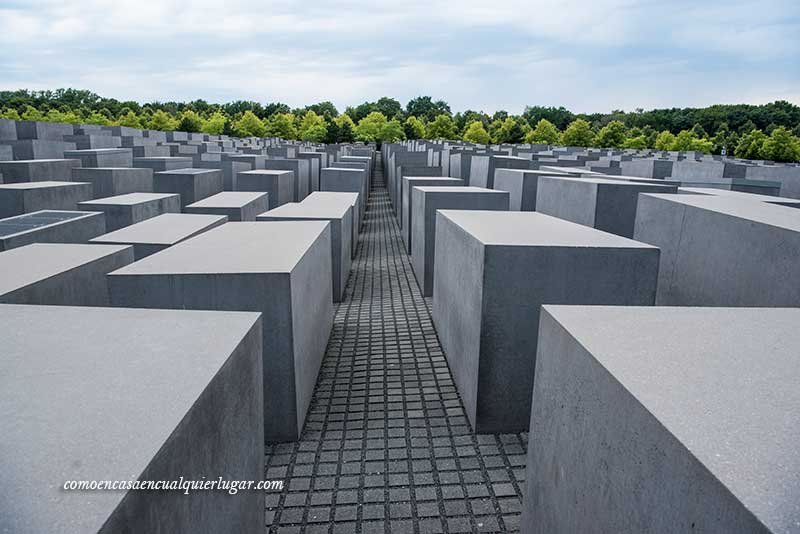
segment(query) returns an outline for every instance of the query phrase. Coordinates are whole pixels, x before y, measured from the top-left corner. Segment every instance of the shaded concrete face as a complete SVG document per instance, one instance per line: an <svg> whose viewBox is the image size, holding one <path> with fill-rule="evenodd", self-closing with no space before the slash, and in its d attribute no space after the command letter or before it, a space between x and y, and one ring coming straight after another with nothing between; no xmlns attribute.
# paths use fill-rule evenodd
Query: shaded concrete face
<svg viewBox="0 0 800 534"><path fill-rule="evenodd" d="M411 227L412 203L411 188L418 186L464 186L464 181L460 179L444 177L428 177L423 175L422 177L416 176L404 176L402 179L402 191L398 217L401 223L402 235L405 245L407 254L411 254Z"/></svg>
<svg viewBox="0 0 800 534"><path fill-rule="evenodd" d="M794 208L753 201L701 195L658 195L642 194L639 200L639 211L636 218L635 239L658 246L662 251L657 304L662 305L728 306L800 306L800 287L796 282L800 266L800 213Z"/></svg>
<svg viewBox="0 0 800 534"><path fill-rule="evenodd" d="M0 220L0 251L8 250L33 243L85 243L106 231L104 213L98 212L44 210Z"/></svg>
<svg viewBox="0 0 800 534"><path fill-rule="evenodd" d="M0 172L3 176L3 183L13 183L43 181L72 181L72 169L80 166L80 161L75 159L34 159L25 161L0 161Z"/></svg>
<svg viewBox="0 0 800 534"><path fill-rule="evenodd" d="M510 211L536 211L536 198L538 178L542 176L554 176L558 174L554 171L542 171L522 169L517 169L497 168L495 174L494 189L509 192L510 198Z"/></svg>
<svg viewBox="0 0 800 534"><path fill-rule="evenodd" d="M538 213L521 212L440 210L437 215L436 242L433 293L433 318L454 379L473 427L477 433L512 433L528 430L540 308L544 304L653 305L655 301L659 255L657 248Z"/></svg>
<svg viewBox="0 0 800 534"><path fill-rule="evenodd" d="M127 148L102 148L98 149L91 149L68 151L64 151L64 158L76 159L81 162L81 167L87 167L91 168L102 167L132 167L133 161L132 150Z"/></svg>
<svg viewBox="0 0 800 534"><path fill-rule="evenodd" d="M359 236L365 215L360 209L359 198L359 193L320 191L313 193L302 202L306 206L315 205L326 206L334 199L338 202L351 206L353 211L353 229L351 241L352 247L352 257L355 258Z"/></svg>
<svg viewBox="0 0 800 534"><path fill-rule="evenodd" d="M92 198L92 184L68 182L46 182L42 181L13 184L0 184L0 219L42 210L76 210L79 203Z"/></svg>
<svg viewBox="0 0 800 534"><path fill-rule="evenodd" d="M436 211L440 209L494 210L507 211L509 196L506 192L474 187L413 187L412 192L412 209L411 232L412 266L419 285L424 296L431 296L433 292L433 283L436 219Z"/></svg>
<svg viewBox="0 0 800 534"><path fill-rule="evenodd" d="M156 172L161 172L178 169L191 168L193 164L192 158L184 157L156 156L158 157L133 157L133 167L142 168L148 168Z"/></svg>
<svg viewBox="0 0 800 534"><path fill-rule="evenodd" d="M0 270L4 275L0 282L0 303L76 306L109 306L108 290L105 275L134 261L133 248L125 246L109 246L74 244L35 243L0 253Z"/></svg>
<svg viewBox="0 0 800 534"><path fill-rule="evenodd" d="M284 160L265 160L265 169L282 170L291 170L294 174L293 201L298 202L307 197L311 190L311 178L310 161L303 159L288 159Z"/></svg>
<svg viewBox="0 0 800 534"><path fill-rule="evenodd" d="M522 530L532 532L678 532L742 533L791 532L796 526L798 500L794 417L800 408L797 386L798 309L708 308L606 308L547 306L542 311L532 410Z"/></svg>
<svg viewBox="0 0 800 534"><path fill-rule="evenodd" d="M224 180L222 171L214 169L178 169L154 173L154 193L176 193L181 195L181 208L223 191Z"/></svg>
<svg viewBox="0 0 800 534"><path fill-rule="evenodd" d="M96 199L138 192L153 193L153 173L152 169L128 168L73 168L72 173L72 180L76 182L87 182L93 184L93 198Z"/></svg>
<svg viewBox="0 0 800 534"><path fill-rule="evenodd" d="M237 174L236 191L259 192L268 192L268 197L269 209L273 209L286 203L293 201L294 195L294 183L295 181L293 171L271 170L256 169L249 171L241 172Z"/></svg>
<svg viewBox="0 0 800 534"><path fill-rule="evenodd" d="M301 431L333 321L330 223L314 221L252 222L228 223L108 275L111 299L113 306L153 308L257 311L263 314L264 380L266 439L271 442L297 440Z"/></svg>
<svg viewBox="0 0 800 534"><path fill-rule="evenodd" d="M0 490L0 530L22 534L52 532L224 532L232 528L239 532L258 532L264 529L264 492L239 492L235 497L219 491L191 491L188 496L179 491L63 491L63 484L69 480L194 480L202 479L263 480L263 402L260 321L258 314L45 306L1 305L0 330L4 343L0 356L0 402L5 407L0 418L4 431L0 437L3 460L0 470L5 483ZM46 501L47 507L32 506Z"/></svg>
<svg viewBox="0 0 800 534"><path fill-rule="evenodd" d="M146 193L131 193L122 195L89 201L81 202L78 206L80 210L101 212L105 213L106 231L111 232L166 213L180 213L180 195L176 194Z"/></svg>
<svg viewBox="0 0 800 534"><path fill-rule="evenodd" d="M322 168L320 182L320 191L359 193L359 208L362 213L366 208L367 183L365 171L360 169L352 169L336 167Z"/></svg>
<svg viewBox="0 0 800 534"><path fill-rule="evenodd" d="M250 222L255 221L258 215L268 210L268 193L250 192L236 192L226 191L212 196L188 206L183 210L187 213L222 215L227 216L230 222Z"/></svg>

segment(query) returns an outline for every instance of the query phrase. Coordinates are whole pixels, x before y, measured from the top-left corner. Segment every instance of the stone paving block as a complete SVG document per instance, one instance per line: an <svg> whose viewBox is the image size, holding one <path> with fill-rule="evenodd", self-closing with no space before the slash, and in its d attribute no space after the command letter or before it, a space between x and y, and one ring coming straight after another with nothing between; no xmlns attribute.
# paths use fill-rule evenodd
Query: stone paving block
<svg viewBox="0 0 800 534"><path fill-rule="evenodd" d="M92 198L92 184L75 182L40 181L38 182L29 182L5 184L0 185L0 218L5 218L41 210L76 210L79 203Z"/></svg>
<svg viewBox="0 0 800 534"><path fill-rule="evenodd" d="M0 251L8 250L33 243L85 243L106 231L104 214L100 212L43 210L0 220Z"/></svg>
<svg viewBox="0 0 800 534"><path fill-rule="evenodd" d="M224 183L222 170L214 169L182 168L172 170L155 172L153 176L153 190L157 193L178 193L181 198L181 208L222 192Z"/></svg>
<svg viewBox="0 0 800 534"><path fill-rule="evenodd" d="M510 211L536 211L536 196L539 177L544 176L557 176L557 172L525 169L512 169L500 168L495 171L494 189L510 192Z"/></svg>
<svg viewBox="0 0 800 534"><path fill-rule="evenodd" d="M72 181L72 169L80 166L80 161L73 159L42 159L40 160L8 161L0 161L0 172L3 176L4 183L14 183L44 181Z"/></svg>
<svg viewBox="0 0 800 534"><path fill-rule="evenodd" d="M137 261L191 238L227 222L227 217L219 215L186 214L178 213L166 213L91 239L91 243L132 245L134 249L134 256Z"/></svg>
<svg viewBox="0 0 800 534"><path fill-rule="evenodd" d="M633 237L639 193L677 193L677 186L655 185L598 178L582 178L552 177L542 176L538 181L536 203L536 211L626 237Z"/></svg>
<svg viewBox="0 0 800 534"><path fill-rule="evenodd" d="M509 204L509 194L503 191L467 186L436 186L426 187L412 188L411 245L411 262L415 276L424 296L432 296L434 281L434 260L437 216L436 211L442 209L475 210L494 210L507 211Z"/></svg>
<svg viewBox="0 0 800 534"><path fill-rule="evenodd" d="M799 497L795 417L800 408L796 385L800 376L796 353L800 342L800 309L545 306L542 311L527 460L527 484L521 528L525 532L645 532L772 533L797 531Z"/></svg>
<svg viewBox="0 0 800 534"><path fill-rule="evenodd" d="M81 163L81 167L95 168L100 167L131 167L133 163L132 149L122 148L104 148L102 149L79 150L65 151L64 157L68 159L78 159Z"/></svg>
<svg viewBox="0 0 800 534"><path fill-rule="evenodd" d="M298 439L304 423L333 321L330 228L329 222L309 221L289 222L251 222L229 223L108 275L112 303L116 306L132 307L260 311L263 319L264 401L265 432L267 441L292 441Z"/></svg>
<svg viewBox="0 0 800 534"><path fill-rule="evenodd" d="M400 212L399 220L403 238L407 253L411 254L411 227L412 205L412 198L411 191L413 187L420 186L464 186L464 181L456 178L442 177L412 176L402 176L400 200L398 203Z"/></svg>
<svg viewBox="0 0 800 534"><path fill-rule="evenodd" d="M145 168L86 168L78 167L72 169L72 180L76 182L90 182L93 186L93 198L97 199L131 193L153 193L153 170Z"/></svg>
<svg viewBox="0 0 800 534"><path fill-rule="evenodd" d="M273 209L288 202L292 202L294 197L294 184L295 180L293 171L257 169L248 171L237 173L236 191L263 192L268 192L269 209Z"/></svg>
<svg viewBox="0 0 800 534"><path fill-rule="evenodd" d="M133 248L125 246L47 243L35 243L0 253L0 272L5 273L0 279L0 303L75 306L109 306L106 274L134 261Z"/></svg>
<svg viewBox="0 0 800 534"><path fill-rule="evenodd" d="M433 320L469 419L477 433L507 433L525 431L529 422L540 308L542 304L564 304L653 305L655 301L660 251L654 247L557 218L532 212L463 211L441 210L437 212L433 300Z"/></svg>
<svg viewBox="0 0 800 534"><path fill-rule="evenodd" d="M800 285L796 283L800 265L800 209L721 196L644 194L640 196L634 238L661 248L661 262L657 300L658 305L705 306L800 306Z"/></svg>
<svg viewBox="0 0 800 534"><path fill-rule="evenodd" d="M353 218L353 210L351 205L341 199L318 196L310 202L294 203L288 203L275 209L263 213L258 216L257 221L321 220L329 221L331 226L331 248L333 301L338 302L342 300L350 269L352 252Z"/></svg>
<svg viewBox="0 0 800 534"><path fill-rule="evenodd" d="M257 216L268 210L268 193L254 192L241 192L225 191L186 206L184 210L187 213L200 213L222 215L228 216L228 221L235 222L242 222L255 221Z"/></svg>
<svg viewBox="0 0 800 534"><path fill-rule="evenodd" d="M130 193L126 194L81 202L78 207L80 210L87 211L101 212L105 213L106 231L111 232L166 213L180 213L180 195L176 194L150 193Z"/></svg>
<svg viewBox="0 0 800 534"><path fill-rule="evenodd" d="M4 344L0 356L0 405L5 406L0 416L2 461L0 476L10 484L0 488L0 531L27 534L50 532L110 533L115 532L264 532L264 491L241 491L232 497L225 491L64 491L65 481L162 480L263 480L264 466L261 339L259 314L50 306L2 305L0 309L0 335Z"/></svg>
<svg viewBox="0 0 800 534"><path fill-rule="evenodd" d="M264 162L265 168L269 170L289 170L293 172L294 176L294 183L293 202L299 202L306 198L311 190L311 180L310 163L304 159L287 159L283 160L267 160Z"/></svg>
<svg viewBox="0 0 800 534"><path fill-rule="evenodd" d="M155 156L153 157L137 157L133 158L133 167L142 168L150 168L154 173L179 169L191 168L193 162L191 158L185 157Z"/></svg>

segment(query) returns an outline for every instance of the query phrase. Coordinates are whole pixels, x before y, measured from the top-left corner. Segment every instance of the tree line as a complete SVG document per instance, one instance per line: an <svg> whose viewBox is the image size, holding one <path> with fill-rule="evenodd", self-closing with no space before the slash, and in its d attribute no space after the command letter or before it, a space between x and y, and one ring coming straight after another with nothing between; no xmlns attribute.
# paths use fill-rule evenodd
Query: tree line
<svg viewBox="0 0 800 534"><path fill-rule="evenodd" d="M167 131L172 130L241 136L271 136L316 142L393 141L416 138L462 140L480 144L521 142L607 148L651 149L733 154L741 158L781 161L800 161L800 107L785 101L761 105L716 105L704 108L638 109L633 112L615 111L608 113L576 114L563 107L527 106L520 116L498 111L491 115L480 111L468 110L453 113L447 102L427 96L414 97L404 107L398 100L388 97L347 107L342 113L329 101L292 109L287 104L240 101L218 104L203 101L141 103L105 98L86 90L59 89L51 91L0 91L0 115L9 119L126 126Z"/></svg>

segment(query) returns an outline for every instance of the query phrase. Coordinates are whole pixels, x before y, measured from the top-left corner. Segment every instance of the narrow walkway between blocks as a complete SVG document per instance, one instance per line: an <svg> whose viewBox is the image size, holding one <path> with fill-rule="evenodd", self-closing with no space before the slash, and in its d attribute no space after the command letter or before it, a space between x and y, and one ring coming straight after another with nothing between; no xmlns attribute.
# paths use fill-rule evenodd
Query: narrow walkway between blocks
<svg viewBox="0 0 800 534"><path fill-rule="evenodd" d="M275 533L444 533L517 531L525 467L526 434L474 436L469 426L432 323L429 306L420 293L394 217L378 160L359 245L343 301L336 309L334 324L301 441L267 447L266 478L285 480L283 492L267 493L267 531Z"/></svg>

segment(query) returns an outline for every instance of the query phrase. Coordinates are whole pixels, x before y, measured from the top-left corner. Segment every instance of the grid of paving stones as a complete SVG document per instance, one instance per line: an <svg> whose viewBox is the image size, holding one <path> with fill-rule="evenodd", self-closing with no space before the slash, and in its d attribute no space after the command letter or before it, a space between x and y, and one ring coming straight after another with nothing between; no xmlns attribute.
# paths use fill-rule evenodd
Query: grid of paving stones
<svg viewBox="0 0 800 534"><path fill-rule="evenodd" d="M430 304L421 295L405 253L378 164L356 259L348 282L345 300L337 306L333 330L300 442L268 446L266 458L266 478L284 480L283 492L267 493L267 533L421 533L518 532L528 435L473 435L436 335L430 313Z"/></svg>

